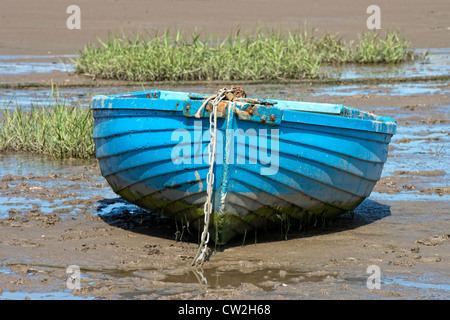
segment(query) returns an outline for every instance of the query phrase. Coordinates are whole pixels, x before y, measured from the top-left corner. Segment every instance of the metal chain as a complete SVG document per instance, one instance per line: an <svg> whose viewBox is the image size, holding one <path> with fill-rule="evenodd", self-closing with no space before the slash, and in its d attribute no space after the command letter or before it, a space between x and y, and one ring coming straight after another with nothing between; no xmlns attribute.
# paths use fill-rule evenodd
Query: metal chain
<svg viewBox="0 0 450 320"><path fill-rule="evenodd" d="M204 106L211 100L214 99L212 102L212 111L209 116L210 128L209 127L210 137L210 142L208 145L209 170L206 178L207 186L207 198L204 207L204 228L201 237L201 242L197 253L191 265L195 265L198 263L203 264L205 259L205 255L210 236L209 233L209 225L212 208L212 199L214 180L214 173L213 173L216 151L217 123L217 106L221 100L222 100L226 97L226 93L230 93L234 92L234 89L229 90L225 88L220 90L218 94L208 98L199 110L198 115L199 115Z"/></svg>

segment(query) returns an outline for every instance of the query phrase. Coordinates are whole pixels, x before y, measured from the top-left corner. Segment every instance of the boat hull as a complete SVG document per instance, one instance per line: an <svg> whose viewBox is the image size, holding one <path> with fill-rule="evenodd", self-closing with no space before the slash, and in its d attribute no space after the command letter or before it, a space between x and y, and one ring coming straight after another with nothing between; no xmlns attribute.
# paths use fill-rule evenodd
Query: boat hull
<svg viewBox="0 0 450 320"><path fill-rule="evenodd" d="M254 114L243 115L228 105L217 124L219 132L214 173L213 215L210 226L211 238L218 243L223 243L238 235L257 229L292 225L333 217L353 209L369 196L380 176L387 157L390 140L395 131L395 122L338 105L297 105L279 101L276 109L260 101L259 118ZM203 101L186 93L153 91L119 95L94 97L92 105L94 117L94 142L102 174L116 193L125 199L152 212L178 220L199 229L203 227L207 185L206 178L209 169L208 152L210 120L207 114L200 118L192 117ZM307 109L316 107L325 113Z"/></svg>

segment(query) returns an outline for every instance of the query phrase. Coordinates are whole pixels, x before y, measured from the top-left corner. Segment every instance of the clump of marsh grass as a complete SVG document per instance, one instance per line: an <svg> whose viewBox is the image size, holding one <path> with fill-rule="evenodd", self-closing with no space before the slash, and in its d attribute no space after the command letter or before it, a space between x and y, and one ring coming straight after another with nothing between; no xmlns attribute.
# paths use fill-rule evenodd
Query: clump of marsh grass
<svg viewBox="0 0 450 320"><path fill-rule="evenodd" d="M15 107L12 111L8 108L0 110L0 151L24 151L51 156L55 158L91 158L94 154L94 144L92 136L93 126L93 119L90 109L77 106L70 106L58 97L44 106L32 106L28 108L21 107L16 103Z"/></svg>
<svg viewBox="0 0 450 320"><path fill-rule="evenodd" d="M382 39L378 34L372 33L367 33L359 37L359 41L352 57L352 62L364 64L371 63L380 63L395 64L416 59L417 57L413 50L409 46L409 42L401 39L401 37L395 32L390 32Z"/></svg>
<svg viewBox="0 0 450 320"><path fill-rule="evenodd" d="M141 81L238 80L272 80L316 78L326 76L322 71L323 65L349 63L398 63L414 59L413 50L409 48L409 42L403 39L395 32L389 32L383 37L377 34L371 33L360 35L357 41L346 41L336 35L328 34L319 37L315 32L290 32L286 34L278 30L265 30L259 28L254 32L241 35L240 29L222 40L220 37L201 40L201 34L194 33L187 37L179 31L172 35L168 30L162 33L125 35L110 35L105 43L99 39L99 46L88 45L81 52L75 63L76 73L102 79Z"/></svg>

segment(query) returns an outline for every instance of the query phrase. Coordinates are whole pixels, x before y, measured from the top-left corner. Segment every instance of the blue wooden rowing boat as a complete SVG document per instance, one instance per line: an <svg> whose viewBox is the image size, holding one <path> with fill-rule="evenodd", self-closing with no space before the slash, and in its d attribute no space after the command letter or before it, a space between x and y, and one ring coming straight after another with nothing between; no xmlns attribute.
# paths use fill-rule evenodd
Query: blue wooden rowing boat
<svg viewBox="0 0 450 320"><path fill-rule="evenodd" d="M102 174L116 193L128 201L151 211L189 224L200 230L204 224L204 204L207 198L210 146L211 111L216 107L217 121L216 145L212 189L212 213L209 229L217 243L223 243L240 234L259 228L267 228L290 221L307 221L318 218L329 218L354 209L368 196L379 179L388 153L388 145L396 128L396 121L342 105L266 99L252 99L239 94L228 96L214 107L206 94L154 90L130 93L94 96L91 106L95 122L93 135L96 151Z"/></svg>

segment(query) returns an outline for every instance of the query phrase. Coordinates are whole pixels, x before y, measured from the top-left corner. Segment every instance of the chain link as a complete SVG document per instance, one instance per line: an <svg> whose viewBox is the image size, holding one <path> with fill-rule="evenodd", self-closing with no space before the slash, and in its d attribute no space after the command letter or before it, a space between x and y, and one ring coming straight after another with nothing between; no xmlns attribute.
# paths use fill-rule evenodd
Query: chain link
<svg viewBox="0 0 450 320"><path fill-rule="evenodd" d="M212 104L212 111L209 116L209 121L210 125L209 129L210 135L210 143L208 144L208 148L209 170L206 178L207 186L207 198L204 207L204 228L201 237L201 242L197 253L193 261L192 265L203 264L205 260L205 255L210 236L209 231L209 224L212 211L212 200L214 181L214 173L213 173L216 151L217 125L217 106L219 102L225 98L227 93L233 93L234 89L229 90L225 88L219 91L219 93L206 99L202 106L197 113L195 117L199 117L201 111L206 104L213 99Z"/></svg>

